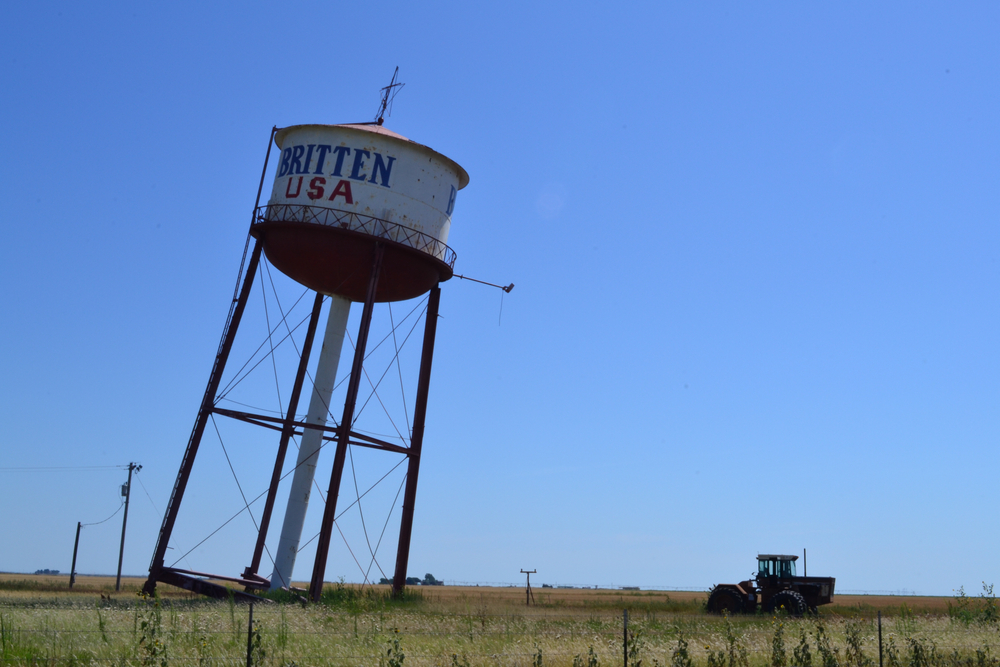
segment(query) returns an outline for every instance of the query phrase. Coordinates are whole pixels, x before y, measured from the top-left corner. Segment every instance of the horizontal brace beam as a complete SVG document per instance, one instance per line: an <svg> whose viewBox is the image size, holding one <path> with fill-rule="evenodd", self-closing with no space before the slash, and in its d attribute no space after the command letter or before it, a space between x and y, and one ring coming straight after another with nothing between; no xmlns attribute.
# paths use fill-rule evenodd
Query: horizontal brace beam
<svg viewBox="0 0 1000 667"><path fill-rule="evenodd" d="M241 411L230 410L221 408L213 408L214 413L248 423L279 431L283 428L285 420L280 418ZM409 448L394 444L363 434L351 431L349 444L367 448L393 452L409 456L414 454ZM335 432L337 427L309 424L302 422L291 422L292 427L300 429L309 428L309 429ZM323 436L323 440L333 442L337 441L336 435ZM293 430L293 435L302 435L302 430Z"/></svg>

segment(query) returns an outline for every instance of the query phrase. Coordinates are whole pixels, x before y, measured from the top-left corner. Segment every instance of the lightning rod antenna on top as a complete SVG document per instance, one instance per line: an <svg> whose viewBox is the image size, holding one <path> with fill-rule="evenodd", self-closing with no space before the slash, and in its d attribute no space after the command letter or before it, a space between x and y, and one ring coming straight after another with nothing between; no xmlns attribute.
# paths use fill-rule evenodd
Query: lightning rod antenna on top
<svg viewBox="0 0 1000 667"><path fill-rule="evenodd" d="M383 94L378 113L376 115L376 124L380 126L383 125L384 117L387 110L391 117L391 109L394 98L405 84L396 82L399 67L397 65L389 85L382 88Z"/></svg>

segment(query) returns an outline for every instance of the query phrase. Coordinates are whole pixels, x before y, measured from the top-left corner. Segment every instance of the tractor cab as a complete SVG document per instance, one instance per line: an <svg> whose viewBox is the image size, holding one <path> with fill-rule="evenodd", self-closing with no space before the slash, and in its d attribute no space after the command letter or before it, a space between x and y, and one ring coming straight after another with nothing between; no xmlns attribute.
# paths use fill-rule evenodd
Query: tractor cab
<svg viewBox="0 0 1000 667"><path fill-rule="evenodd" d="M757 578L761 579L775 577L779 579L791 579L796 577L796 571L795 562L799 556L791 555L758 555L758 569Z"/></svg>

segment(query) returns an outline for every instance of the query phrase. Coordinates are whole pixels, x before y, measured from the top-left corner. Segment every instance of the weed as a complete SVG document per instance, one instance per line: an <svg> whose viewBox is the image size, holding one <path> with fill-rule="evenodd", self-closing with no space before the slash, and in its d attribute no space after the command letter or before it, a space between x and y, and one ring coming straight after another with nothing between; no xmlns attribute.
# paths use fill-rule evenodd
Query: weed
<svg viewBox="0 0 1000 667"><path fill-rule="evenodd" d="M213 661L211 650L208 637L203 634L196 639L196 651L198 659L198 663L199 667L209 667Z"/></svg>
<svg viewBox="0 0 1000 667"><path fill-rule="evenodd" d="M901 665L898 648L896 646L894 637L890 635L887 640L885 647L885 662L888 667L901 667Z"/></svg>
<svg viewBox="0 0 1000 667"><path fill-rule="evenodd" d="M996 658L990 656L990 648L985 643L981 649L977 648L976 651L976 656L975 667L996 667L1000 661Z"/></svg>
<svg viewBox="0 0 1000 667"><path fill-rule="evenodd" d="M535 652L532 659L532 667L543 667L543 656L542 649L535 643Z"/></svg>
<svg viewBox="0 0 1000 667"><path fill-rule="evenodd" d="M107 632L107 625L105 620L101 612L100 606L97 608L98 626L100 635L102 640L105 644L109 643Z"/></svg>
<svg viewBox="0 0 1000 667"><path fill-rule="evenodd" d="M794 664L800 667L812 667L812 658L809 644L805 630L800 628L800 637L798 645L793 650L793 656Z"/></svg>
<svg viewBox="0 0 1000 667"><path fill-rule="evenodd" d="M916 622L913 613L905 603L900 606L899 613L896 619L896 626L899 634L905 638L909 637L916 632Z"/></svg>
<svg viewBox="0 0 1000 667"><path fill-rule="evenodd" d="M487 623L489 614L489 608L483 596L481 595L479 604L476 608L476 615L480 622L482 630L485 631L487 627Z"/></svg>
<svg viewBox="0 0 1000 667"><path fill-rule="evenodd" d="M459 654L452 654L452 667L471 667L468 657L463 653L460 661L458 655Z"/></svg>
<svg viewBox="0 0 1000 667"><path fill-rule="evenodd" d="M784 621L774 617L772 623L775 627L771 645L772 650L771 661L772 667L786 667L787 663L787 655L784 642Z"/></svg>
<svg viewBox="0 0 1000 667"><path fill-rule="evenodd" d="M249 630L250 634L250 664L256 666L263 666L266 658L266 652L263 643L263 626L259 621L253 623Z"/></svg>
<svg viewBox="0 0 1000 667"><path fill-rule="evenodd" d="M142 599L145 605L145 610L140 613L139 634L138 646L140 655L140 662L145 667L167 667L168 663L166 646L162 639L162 610L159 597L154 595L151 602L149 596L143 595Z"/></svg>
<svg viewBox="0 0 1000 667"><path fill-rule="evenodd" d="M628 664L634 667L642 667L643 654L645 653L646 643L642 635L641 630L637 629L629 628L626 637L626 651L628 659Z"/></svg>
<svg viewBox="0 0 1000 667"><path fill-rule="evenodd" d="M237 623L235 611L235 599L231 592L227 598L230 620L230 626L234 642L238 642L240 632L240 629Z"/></svg>
<svg viewBox="0 0 1000 667"><path fill-rule="evenodd" d="M689 651L689 645L683 634L682 630L678 627L677 645L671 655L671 667L693 667L693 661Z"/></svg>
<svg viewBox="0 0 1000 667"><path fill-rule="evenodd" d="M276 637L276 643L278 648L284 651L287 646L289 637L289 627L285 607L280 607L280 620ZM355 616L355 636L357 636L357 620Z"/></svg>
<svg viewBox="0 0 1000 667"><path fill-rule="evenodd" d="M964 586L960 586L954 598L954 603L948 602L948 613L951 618L968 626L975 618L975 613L971 605L971 600L966 594L964 590Z"/></svg>
<svg viewBox="0 0 1000 667"><path fill-rule="evenodd" d="M907 640L909 647L909 667L935 667L940 664L936 649L936 644L932 641L929 650L925 642L918 638L910 637Z"/></svg>
<svg viewBox="0 0 1000 667"><path fill-rule="evenodd" d="M749 667L749 658L747 649L742 637L737 635L727 613L724 619L725 623L724 628L724 634L726 641L727 647L726 651L728 655L728 667Z"/></svg>
<svg viewBox="0 0 1000 667"><path fill-rule="evenodd" d="M980 608L979 619L982 624L996 624L1000 619L996 599L993 592L994 586L982 581L983 590L980 596Z"/></svg>
<svg viewBox="0 0 1000 667"><path fill-rule="evenodd" d="M821 667L839 667L839 649L831 646L830 639L822 623L817 621L815 625L815 629L814 633L816 642L816 650L820 660Z"/></svg>
<svg viewBox="0 0 1000 667"><path fill-rule="evenodd" d="M726 667L726 656L725 651L721 650L715 651L710 650L707 656L707 667Z"/></svg>
<svg viewBox="0 0 1000 667"><path fill-rule="evenodd" d="M394 636L389 640L385 658L380 661L380 665L387 667L403 667L405 658L405 654L401 646L398 633L398 628L393 628Z"/></svg>
<svg viewBox="0 0 1000 667"><path fill-rule="evenodd" d="M849 667L872 667L873 663L872 659L865 655L863 648L864 639L862 633L861 621L856 620L846 622L844 629L846 645L845 650L845 658L846 662Z"/></svg>

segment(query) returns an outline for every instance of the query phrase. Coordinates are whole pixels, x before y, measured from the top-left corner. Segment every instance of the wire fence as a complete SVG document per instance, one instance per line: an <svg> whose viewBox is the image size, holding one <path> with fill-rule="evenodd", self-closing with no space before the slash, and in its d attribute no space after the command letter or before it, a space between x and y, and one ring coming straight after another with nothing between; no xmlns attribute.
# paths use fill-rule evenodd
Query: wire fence
<svg viewBox="0 0 1000 667"><path fill-rule="evenodd" d="M1000 639L996 619L957 619L948 615L830 616L799 618L767 615L720 617L688 611L564 609L491 605L469 598L433 610L388 606L340 610L320 605L276 604L243 605L231 602L102 600L96 603L0 600L0 665L137 665L163 667L171 665L304 667L308 665L378 665L384 667L447 665L541 666L729 667L997 667Z"/></svg>

